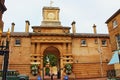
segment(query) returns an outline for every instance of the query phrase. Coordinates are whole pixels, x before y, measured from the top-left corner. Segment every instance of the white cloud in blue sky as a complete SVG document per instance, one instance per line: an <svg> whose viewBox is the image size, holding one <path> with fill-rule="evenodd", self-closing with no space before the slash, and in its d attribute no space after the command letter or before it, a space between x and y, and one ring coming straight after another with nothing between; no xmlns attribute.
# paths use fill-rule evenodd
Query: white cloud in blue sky
<svg viewBox="0 0 120 80"><path fill-rule="evenodd" d="M71 23L73 20L76 21L76 25L77 33L93 33L93 29L92 28L93 24L95 24L97 25L97 29L98 33L108 33L107 25L105 23L106 20L114 13L120 8L120 0L52 0L54 1L53 6L61 8L60 9L60 20L63 26L67 26L71 27ZM5 2L7 9L3 16L3 20L5 25L4 27L4 31L8 31L6 30L11 27L11 23L14 22L15 24L15 31L24 32L25 30L25 20L29 20L30 22L30 26L39 26L41 24L42 18L42 8L45 6L49 6L50 0L6 0ZM32 29L31 30L32 32Z"/></svg>

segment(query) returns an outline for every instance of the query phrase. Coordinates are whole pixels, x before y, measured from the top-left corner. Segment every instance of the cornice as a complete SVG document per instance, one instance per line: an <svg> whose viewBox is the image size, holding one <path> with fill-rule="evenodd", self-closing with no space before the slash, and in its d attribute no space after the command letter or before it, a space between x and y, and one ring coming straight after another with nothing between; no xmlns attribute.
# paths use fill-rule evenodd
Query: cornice
<svg viewBox="0 0 120 80"><path fill-rule="evenodd" d="M120 9L114 13L105 23L108 23L115 17L119 14L120 14Z"/></svg>
<svg viewBox="0 0 120 80"><path fill-rule="evenodd" d="M30 33L22 32L11 32L10 35L12 37L17 37L15 36L21 37L19 36L24 37L28 37L41 36L52 36L50 37L54 36L52 37L57 36L62 36L65 37L63 36L68 37L83 38L109 38L109 34L100 34L86 33L75 33L77 34L69 33L59 34L55 33L57 34L53 33L42 33L28 32ZM6 36L6 32L3 32L2 35L4 38Z"/></svg>

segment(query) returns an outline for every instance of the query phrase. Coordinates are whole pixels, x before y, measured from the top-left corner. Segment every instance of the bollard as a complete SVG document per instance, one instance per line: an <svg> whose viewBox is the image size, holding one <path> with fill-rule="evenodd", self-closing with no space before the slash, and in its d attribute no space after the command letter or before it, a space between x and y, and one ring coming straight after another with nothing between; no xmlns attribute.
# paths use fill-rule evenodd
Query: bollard
<svg viewBox="0 0 120 80"><path fill-rule="evenodd" d="M64 80L68 80L68 76L66 76L68 75L64 76Z"/></svg>
<svg viewBox="0 0 120 80"><path fill-rule="evenodd" d="M39 77L38 75L37 80L42 80L40 76Z"/></svg>

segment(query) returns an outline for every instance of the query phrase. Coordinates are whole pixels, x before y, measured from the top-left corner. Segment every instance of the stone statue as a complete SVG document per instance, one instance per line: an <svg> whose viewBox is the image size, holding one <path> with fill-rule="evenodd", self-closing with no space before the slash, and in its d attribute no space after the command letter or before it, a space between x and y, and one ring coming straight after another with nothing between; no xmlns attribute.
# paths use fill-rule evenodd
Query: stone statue
<svg viewBox="0 0 120 80"><path fill-rule="evenodd" d="M52 7L53 2L54 4L53 0L50 0L50 7Z"/></svg>

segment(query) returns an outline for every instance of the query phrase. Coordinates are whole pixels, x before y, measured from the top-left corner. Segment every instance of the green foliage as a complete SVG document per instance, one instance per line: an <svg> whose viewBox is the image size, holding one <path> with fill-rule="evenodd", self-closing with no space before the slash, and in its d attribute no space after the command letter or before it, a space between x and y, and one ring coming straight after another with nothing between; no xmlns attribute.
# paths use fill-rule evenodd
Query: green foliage
<svg viewBox="0 0 120 80"><path fill-rule="evenodd" d="M37 64L32 64L31 67L31 71L32 75L36 76L37 75L39 71L38 66Z"/></svg>
<svg viewBox="0 0 120 80"><path fill-rule="evenodd" d="M44 56L43 60L44 66L48 63L51 63L49 64L52 66L56 66L57 64L57 57L55 55L48 53L48 54ZM48 61L47 59L49 59L49 62Z"/></svg>
<svg viewBox="0 0 120 80"><path fill-rule="evenodd" d="M72 64L66 64L65 66L65 70L66 74L68 74L72 73Z"/></svg>
<svg viewBox="0 0 120 80"><path fill-rule="evenodd" d="M47 66L47 68L45 68L45 71L46 75L50 75L50 70Z"/></svg>

